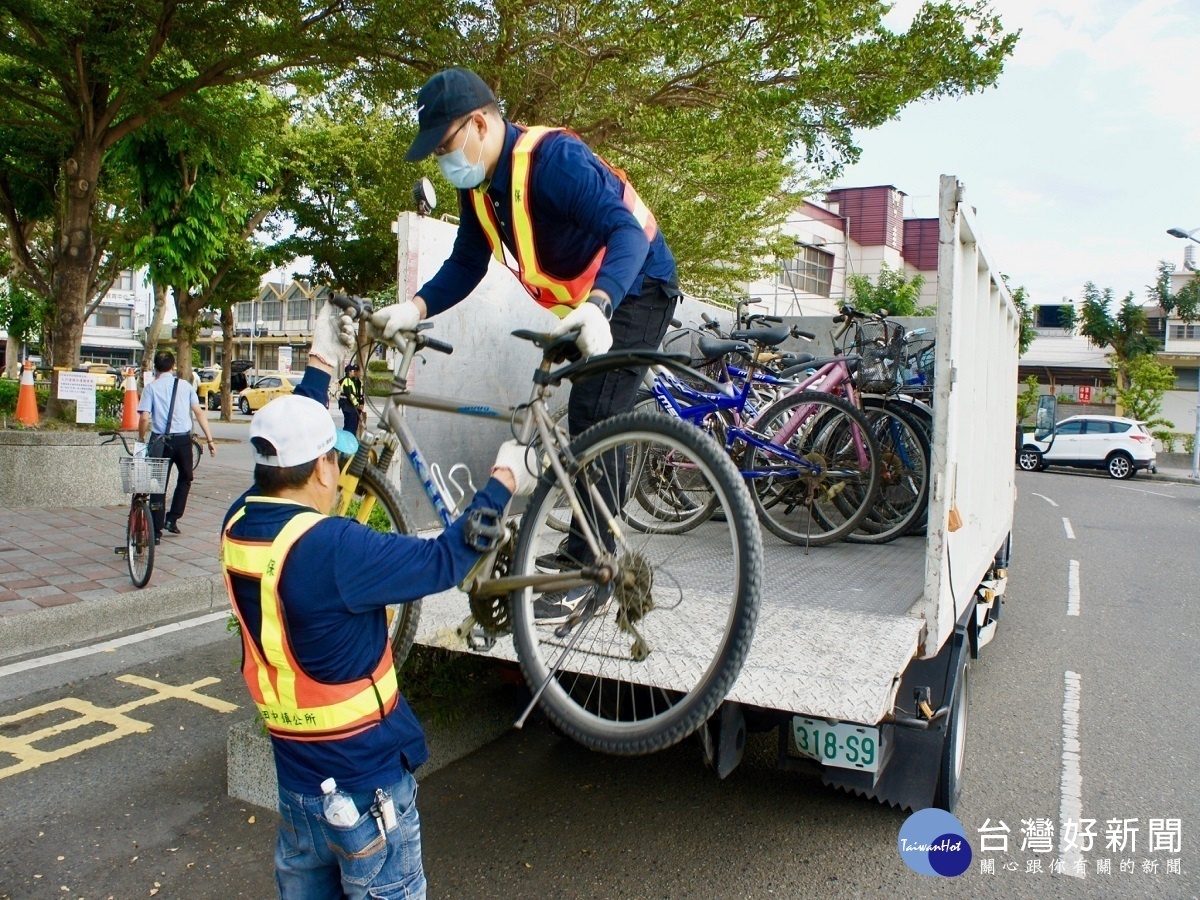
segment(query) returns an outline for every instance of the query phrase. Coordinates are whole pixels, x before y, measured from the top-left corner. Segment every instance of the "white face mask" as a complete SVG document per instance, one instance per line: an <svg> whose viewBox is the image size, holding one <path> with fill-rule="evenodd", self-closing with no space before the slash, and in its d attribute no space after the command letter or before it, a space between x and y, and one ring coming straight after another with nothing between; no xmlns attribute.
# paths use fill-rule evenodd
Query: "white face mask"
<svg viewBox="0 0 1200 900"><path fill-rule="evenodd" d="M437 162L444 177L456 188L467 190L477 187L483 182L486 176L486 172L483 160L483 147L482 136L480 136L480 147L478 157L474 163L467 160L466 153L466 142L458 149L437 158Z"/></svg>

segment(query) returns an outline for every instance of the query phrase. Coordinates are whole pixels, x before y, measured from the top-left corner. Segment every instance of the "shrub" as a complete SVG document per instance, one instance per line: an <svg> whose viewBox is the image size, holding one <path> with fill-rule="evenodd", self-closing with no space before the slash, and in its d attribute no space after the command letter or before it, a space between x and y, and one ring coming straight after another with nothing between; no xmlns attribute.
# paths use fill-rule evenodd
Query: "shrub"
<svg viewBox="0 0 1200 900"><path fill-rule="evenodd" d="M368 363L368 372L373 373L388 373L390 370L387 360L383 359L371 359Z"/></svg>

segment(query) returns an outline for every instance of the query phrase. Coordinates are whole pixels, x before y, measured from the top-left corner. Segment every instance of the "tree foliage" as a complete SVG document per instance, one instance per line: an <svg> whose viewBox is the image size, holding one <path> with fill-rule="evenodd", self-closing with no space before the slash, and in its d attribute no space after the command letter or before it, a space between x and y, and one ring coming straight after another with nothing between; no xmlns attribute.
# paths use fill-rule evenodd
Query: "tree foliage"
<svg viewBox="0 0 1200 900"><path fill-rule="evenodd" d="M1011 296L1018 313L1019 321L1019 331L1018 344L1019 356L1023 356L1028 350L1033 340L1038 335L1034 325L1033 310L1028 301L1028 291L1023 285L1011 290ZM1001 276L1007 285L1008 276Z"/></svg>
<svg viewBox="0 0 1200 900"><path fill-rule="evenodd" d="M1167 316L1173 316L1185 322L1193 322L1200 318L1200 277L1193 274L1178 292L1172 292L1172 283L1175 267L1173 263L1163 260L1158 263L1156 281L1147 287L1148 297L1160 306Z"/></svg>
<svg viewBox="0 0 1200 900"><path fill-rule="evenodd" d="M916 314L918 301L926 279L919 273L910 279L904 272L893 270L883 262L879 273L874 281L868 276L857 274L848 276L847 284L850 289L854 307L863 312L876 313L881 311L892 316L911 316Z"/></svg>
<svg viewBox="0 0 1200 900"><path fill-rule="evenodd" d="M1114 314L1113 310L1114 296L1111 288L1100 291L1092 281L1084 283L1083 302L1079 311L1079 331L1093 346L1110 348L1115 367L1118 389L1130 387L1128 364L1136 358L1156 352L1159 348L1159 342L1147 333L1147 315L1145 309L1135 301L1133 292L1128 293Z"/></svg>
<svg viewBox="0 0 1200 900"><path fill-rule="evenodd" d="M1174 388L1177 379L1172 367L1160 363L1151 355L1141 355L1125 363L1123 374L1128 384L1117 389L1117 399L1126 416L1146 423L1150 426L1161 426L1166 429L1174 429L1174 423L1159 417L1165 392Z"/></svg>

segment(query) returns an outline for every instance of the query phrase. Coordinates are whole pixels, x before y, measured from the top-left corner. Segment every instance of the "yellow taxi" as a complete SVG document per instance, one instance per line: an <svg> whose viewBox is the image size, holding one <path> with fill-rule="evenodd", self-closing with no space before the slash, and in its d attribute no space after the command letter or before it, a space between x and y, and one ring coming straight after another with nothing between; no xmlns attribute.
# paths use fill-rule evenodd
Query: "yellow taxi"
<svg viewBox="0 0 1200 900"><path fill-rule="evenodd" d="M290 374L285 376L277 374L260 375L250 387L246 388L239 393L237 406L241 413L249 415L258 410L276 397L292 393L301 380L300 375Z"/></svg>

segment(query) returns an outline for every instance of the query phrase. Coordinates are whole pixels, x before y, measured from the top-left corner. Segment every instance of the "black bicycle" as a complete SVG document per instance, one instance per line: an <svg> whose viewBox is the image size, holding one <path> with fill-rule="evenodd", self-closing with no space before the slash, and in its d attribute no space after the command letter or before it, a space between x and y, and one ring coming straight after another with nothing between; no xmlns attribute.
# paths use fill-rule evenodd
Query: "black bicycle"
<svg viewBox="0 0 1200 900"><path fill-rule="evenodd" d="M106 431L99 434L109 438L105 445L119 439L127 454L119 460L121 485L123 492L131 494L125 545L114 549L114 553L125 557L130 578L135 587L142 588L148 583L153 570L156 542L151 505L151 494L166 494L171 460L164 458L150 458L136 455L131 451L124 435L116 431Z"/></svg>

